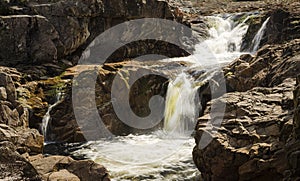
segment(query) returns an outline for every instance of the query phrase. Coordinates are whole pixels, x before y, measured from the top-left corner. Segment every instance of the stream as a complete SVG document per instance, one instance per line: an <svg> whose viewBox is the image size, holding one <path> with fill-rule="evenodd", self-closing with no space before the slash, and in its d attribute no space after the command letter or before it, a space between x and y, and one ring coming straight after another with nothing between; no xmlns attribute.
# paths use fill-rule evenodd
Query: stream
<svg viewBox="0 0 300 181"><path fill-rule="evenodd" d="M169 84L166 97L164 125L162 129L155 131L150 134L140 135L133 135L114 137L86 143L71 151L70 154L75 157L82 157L90 159L105 166L109 170L112 180L155 180L159 181L164 180L200 180L201 176L192 159L192 151L195 144L194 138L191 136L201 107L198 98L197 93L200 83L186 72L191 68L199 70L214 65L210 62L217 62L222 65L230 62L247 52L240 52L243 36L247 33L248 26L246 23L253 14L249 14L243 21L236 21L236 15L211 16L206 18L210 28L209 33L210 37L206 40L196 45L194 54L188 57L164 59L160 61L183 61L192 63L191 67L187 68L180 73L173 79L169 80ZM256 51L260 42L264 32L263 26L253 40L253 51ZM201 59L201 63L196 61ZM44 128L45 132L48 128Z"/></svg>

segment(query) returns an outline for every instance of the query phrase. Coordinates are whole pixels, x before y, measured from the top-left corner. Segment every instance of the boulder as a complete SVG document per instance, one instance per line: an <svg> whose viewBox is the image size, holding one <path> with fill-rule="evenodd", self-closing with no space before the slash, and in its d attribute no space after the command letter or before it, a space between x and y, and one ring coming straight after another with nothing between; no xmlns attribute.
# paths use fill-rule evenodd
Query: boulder
<svg viewBox="0 0 300 181"><path fill-rule="evenodd" d="M45 180L50 179L50 180L67 179L67 178L75 181L79 180L92 181L96 180L103 181L110 181L109 177L108 172L103 166L96 163L92 161L87 160L83 161L76 161L69 157L61 156L51 156L47 157L41 156L35 156L33 157L29 157L28 159L36 169L37 171Z"/></svg>
<svg viewBox="0 0 300 181"><path fill-rule="evenodd" d="M1 26L0 35L1 44L0 45L0 60L2 65L15 66L33 75L37 72L43 76L49 72L58 74L62 72L62 68L48 65L55 65L58 61L60 65L69 66L64 59L72 64L76 64L84 49L100 34L111 27L126 21L141 18L160 18L172 20L180 20L176 16L180 14L173 12L167 1L146 1L142 0L126 1L96 1L96 0L80 2L76 0L67 1L63 0L51 1L29 1L22 2L14 1L3 3L4 9L0 21ZM152 53L163 54L167 56L178 56L187 55L187 53L176 46L163 42L153 41L147 40L127 45L115 53L110 59L110 61L121 61L125 58L135 57L140 55ZM41 69L32 68L33 65L43 65L42 68L47 73L41 73ZM146 51L143 46L150 47L151 52ZM162 33L158 28L157 32ZM128 33L123 36L129 36ZM14 11L11 9L19 9Z"/></svg>

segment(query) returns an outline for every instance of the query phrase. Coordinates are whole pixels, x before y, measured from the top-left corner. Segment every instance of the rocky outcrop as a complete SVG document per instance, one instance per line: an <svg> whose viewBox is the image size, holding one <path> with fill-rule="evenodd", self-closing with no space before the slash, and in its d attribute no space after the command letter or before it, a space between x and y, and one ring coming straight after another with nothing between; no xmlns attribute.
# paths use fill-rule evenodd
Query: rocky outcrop
<svg viewBox="0 0 300 181"><path fill-rule="evenodd" d="M279 9L273 10L262 18L261 24L268 16L270 19L261 46L262 46L257 53L253 55L247 54L242 56L224 68L224 72L228 93L210 101L207 105L202 117L199 118L195 133L196 145L193 151L193 155L194 161L205 180L297 180L299 176L299 159L298 114L299 80L295 81L299 73L300 65L299 58L300 46L299 35L297 34L298 28L299 4L295 2L294 6L289 6L285 9ZM218 110L218 106L226 104L225 113L211 112L211 110ZM200 140L206 138L211 141L206 147ZM256 22L252 22L247 37L254 28ZM218 125L220 117L223 119L220 128ZM201 95L208 93L200 91ZM253 39L248 37L250 42ZM216 106L214 109L212 105Z"/></svg>
<svg viewBox="0 0 300 181"><path fill-rule="evenodd" d="M269 18L269 22L268 20L265 31L259 46L260 47L267 44L270 45L274 44L278 44L278 42L288 42L294 39L300 38L299 32L300 30L300 14L299 16L300 4L298 3L293 3L293 6L289 6L283 5L283 7L276 9L276 7L271 6L271 11L263 13L259 16L251 19L250 24L248 31L243 40L242 49L244 51L250 51L251 47L251 43L256 33L267 18Z"/></svg>
<svg viewBox="0 0 300 181"><path fill-rule="evenodd" d="M294 92L294 108L295 106L294 113L294 130L292 138L289 141L286 145L286 150L288 150L288 155L287 159L290 167L289 166L290 169L286 171L286 180L299 180L300 166L299 167L300 161L300 155L299 148L300 150L299 131L299 122L300 118L299 115L300 111L299 107L300 89L299 84L300 78L298 75L297 82L297 86Z"/></svg>
<svg viewBox="0 0 300 181"><path fill-rule="evenodd" d="M112 83L116 80L116 76L120 77L123 82L119 82L120 88L116 88L120 97L128 97L124 88L129 90L129 100L122 100L121 104L125 106L129 101L130 107L129 111L133 111L138 117L145 117L150 114L149 103L151 97L155 95L165 96L167 87L167 79L161 76L154 75L163 73L152 69L146 68L140 65L133 66L129 63L116 63L112 64L107 64L103 67L98 67L98 77L95 87L96 85L96 105L100 116L107 129L114 135L127 135L133 133L143 133L148 132L162 125L161 124L151 127L153 128L144 130L135 128L126 124L116 115L115 110L112 104L111 91ZM50 133L49 140L60 142L81 142L86 140L75 118L74 109L79 110L84 117L89 118L90 112L86 108L85 102L89 102L90 97L78 96L77 99L82 103L83 107L74 107L71 96L66 96L64 100L61 103L54 107L50 113L51 119L49 126ZM71 86L67 87L66 95L72 95L72 91L77 91L78 95L82 95L87 91L86 87L82 87L80 81L87 81L88 75L83 76L86 72L82 71L82 80L78 79L78 86ZM88 131L92 138L99 139L97 126L92 124L87 126L85 131ZM132 87L125 87L128 83L129 77L137 77L141 72L147 74L135 82ZM68 70L63 76L67 77L73 76L74 72L84 66L79 66ZM175 63L174 67L182 66Z"/></svg>
<svg viewBox="0 0 300 181"><path fill-rule="evenodd" d="M265 87L271 87L279 84L287 78L296 78L298 71L300 68L299 60L300 62L300 39L296 39L289 42L283 44L271 45L267 45L261 48L254 56L250 55L245 55L240 57L240 58L229 65L225 70L226 79L229 91L245 91L258 86Z"/></svg>
<svg viewBox="0 0 300 181"><path fill-rule="evenodd" d="M12 66L18 66L19 69L25 69L27 73L32 72L29 65L43 65L44 69L48 74L53 72L48 70L49 68L61 72L61 66L69 66L72 64L76 64L84 48L101 33L113 26L129 20L148 17L175 20L180 13L173 12L167 2L163 1L147 1L137 0L128 2L118 1L93 1L79 2L74 0L70 1L61 0L50 2L25 1L22 3L13 2L5 3L4 8L10 12L0 10L0 22L1 26L0 33L0 61L1 65ZM116 52L110 57L111 61L119 60L149 53L163 54L170 57L177 56L186 55L186 53L175 46L165 42L149 41L142 41L124 47L120 50ZM145 52L144 45L157 48L151 49L151 52ZM18 8L17 12L9 10ZM54 64L62 65L57 67ZM41 71L36 70L37 72L42 73Z"/></svg>
<svg viewBox="0 0 300 181"><path fill-rule="evenodd" d="M102 166L90 161L75 161L70 158L59 157L59 159L54 159L58 157L43 158L42 156L31 156L43 153L44 143L44 138L37 129L32 129L28 126L32 126L29 120L35 116L31 116L37 113L43 109L47 108L47 103L42 102L47 99L47 91L51 90L51 85L59 82L60 80L33 82L26 82L22 74L15 69L11 68L0 67L0 83L1 87L0 114L0 166L1 168L0 179L9 180L59 180L63 179L74 180L101 180L105 181L109 180L109 176L107 170ZM48 84L48 89L41 90L40 88ZM63 158L69 161L67 162L62 162ZM52 165L50 164L56 160L58 162ZM44 172L43 168L50 168Z"/></svg>
<svg viewBox="0 0 300 181"><path fill-rule="evenodd" d="M212 101L204 113L204 116L200 118L196 128L196 135L195 137L197 145L194 149L193 154L194 160L205 180L259 180L272 178L279 181L285 177L284 172L289 168L287 158L287 153L285 149L285 144L293 129L293 91L295 83L293 79L286 79L283 83L278 86L271 88L256 87L246 92L238 92L228 93L221 97ZM210 113L211 104L218 105L218 102L226 104L226 108L222 123L220 128L214 126L214 122L219 119L219 113ZM200 141L204 132L212 136L212 140L206 148L201 148Z"/></svg>

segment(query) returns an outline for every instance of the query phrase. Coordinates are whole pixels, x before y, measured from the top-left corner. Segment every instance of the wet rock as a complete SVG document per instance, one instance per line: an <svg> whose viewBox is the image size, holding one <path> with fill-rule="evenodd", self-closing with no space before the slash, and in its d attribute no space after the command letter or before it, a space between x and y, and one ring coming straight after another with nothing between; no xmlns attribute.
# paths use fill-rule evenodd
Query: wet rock
<svg viewBox="0 0 300 181"><path fill-rule="evenodd" d="M217 99L212 100L208 105L203 117L200 117L196 129L196 135L195 137L197 145L194 149L193 154L194 161L205 180L252 180L272 178L279 181L285 177L284 172L289 169L289 164L286 158L287 154L285 148L285 144L290 136L293 128L293 116L292 112L293 108L293 92L295 83L293 79L286 79L283 83L278 86L271 88L256 87L246 92L238 92L228 93ZM225 113L211 112L213 103L217 107L212 110L219 110L218 108L222 103L226 105ZM202 136L213 139L203 148L205 142L200 142ZM217 127L220 116L224 116L220 127Z"/></svg>
<svg viewBox="0 0 300 181"><path fill-rule="evenodd" d="M284 8L272 7L268 10L266 10L263 14L256 18L252 18L250 24L248 31L243 40L242 49L244 51L249 51L252 45L252 41L255 35L258 31L261 26L266 19L269 18L265 31L259 46L260 47L267 44L271 45L274 44L286 42L290 41L294 39L300 38L299 34L296 32L300 31L300 14L299 16L300 5L299 3L295 3L292 5Z"/></svg>

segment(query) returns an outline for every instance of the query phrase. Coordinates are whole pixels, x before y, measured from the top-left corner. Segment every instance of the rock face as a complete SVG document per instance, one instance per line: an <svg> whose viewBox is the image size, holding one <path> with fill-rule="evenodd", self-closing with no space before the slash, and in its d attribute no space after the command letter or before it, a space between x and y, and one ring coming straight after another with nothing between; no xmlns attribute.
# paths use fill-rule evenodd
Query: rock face
<svg viewBox="0 0 300 181"><path fill-rule="evenodd" d="M228 93L217 99L213 100L214 103L222 102L226 104L225 114L220 128L214 127L214 123L218 118L217 113L210 115L210 105L206 110L203 117L200 118L196 128L196 135L195 137L197 145L193 152L194 160L205 180L218 180L222 179L227 180L260 180L271 177L278 181L284 178L283 172L288 169L288 165L284 148L285 143L293 128L292 117L293 103L293 91L295 82L291 79L288 80L276 87L270 88L257 87L245 92L238 92ZM206 148L201 149L199 143L203 132L209 132L214 139ZM208 117L212 125L207 127L207 123Z"/></svg>
<svg viewBox="0 0 300 181"><path fill-rule="evenodd" d="M242 56L224 68L224 73L229 93L210 101L207 105L202 117L200 117L196 127L195 134L196 145L193 151L193 155L194 161L205 180L299 180L299 84L299 78L295 81L299 74L300 66L299 57L300 47L298 30L299 10L299 4L295 2L294 6L289 6L288 9L271 11L263 18L270 17L260 50L254 55L247 54ZM215 111L221 103L226 105L225 113L223 118L223 113L211 113L212 105L217 105ZM212 140L207 146L203 147L201 139L203 135ZM223 119L220 127L217 126L220 118Z"/></svg>
<svg viewBox="0 0 300 181"><path fill-rule="evenodd" d="M95 101L100 116L107 129L114 135L127 135L133 133L137 133L148 132L162 125L161 124L155 125L150 129L145 130L134 128L121 121L116 114L115 109L112 104L111 89L113 81L115 81L116 76L120 77L121 82L118 83L117 91L120 97L124 97L124 100L121 100L121 104L125 106L129 102L130 106L129 110L125 110L122 112L133 111L138 117L145 117L150 114L149 103L151 97L155 95L165 96L167 86L167 79L160 76L156 76L157 72L150 69L133 67L124 63L120 63L116 64L108 64L98 70L98 74L99 76L96 83L96 93ZM71 91L76 91L78 101L80 102L82 106L76 107L72 102L72 97L68 96L50 112L51 118L49 125L49 129L51 133L48 140L60 142L81 142L86 140L82 132L78 126L77 120L75 119L74 110L72 109L76 109L82 114L82 118L88 119L91 112L85 108L89 106L90 97L79 96L87 92L88 91L86 87L82 87L87 80L87 75L84 76L85 72L82 72L81 78L78 78L78 86L73 86L73 90L71 86L67 88L67 95L72 95ZM98 133L97 126L91 122L89 123L86 119L85 130L92 138L97 139L101 138L101 136L97 136ZM126 87L130 76L134 77L138 76L139 72L150 74L136 81L130 89ZM71 72L80 67L70 69L65 73L65 77L73 73ZM127 90L130 96L128 97L127 92ZM125 100L127 96L129 100Z"/></svg>
<svg viewBox="0 0 300 181"><path fill-rule="evenodd" d="M296 78L300 65L299 63L300 59L299 51L300 51L300 39L296 39L289 42L283 44L277 45L267 45L261 48L255 56L247 55L241 56L240 58L232 63L225 69L225 73L228 86L230 91L245 91L258 86L271 87L279 84L287 78Z"/></svg>
<svg viewBox="0 0 300 181"><path fill-rule="evenodd" d="M300 117L299 115L300 111L299 107L300 89L299 84L300 78L298 75L297 82L297 86L294 92L294 108L295 106L294 115L294 130L292 139L287 143L286 148L288 151L288 160L290 168L286 173L287 177L287 179L292 180L298 180L299 178L300 168L299 170L300 158L299 160L300 156L299 148L300 150L299 131L299 123Z"/></svg>
<svg viewBox="0 0 300 181"><path fill-rule="evenodd" d="M147 1L137 0L125 2L121 1L93 1L79 2L74 0L70 1L62 1L46 2L28 1L21 3L4 3L4 7L9 11L0 11L0 18L1 29L0 34L0 55L1 65L11 66L22 65L44 65L48 63L66 65L64 59L68 59L68 55L76 55L81 56L83 49L98 35L114 25L130 20L140 18L161 18L173 20L177 19L177 14L172 12L170 7L166 1ZM145 45L158 48L151 53L159 53L168 56L178 56L186 54L177 47L168 45L167 43L146 41L125 47L121 50L115 53L111 58L113 61L126 58L133 57L146 53L144 49L139 49ZM69 60L75 64L78 60L78 56L70 56ZM15 7L18 11L12 11Z"/></svg>
<svg viewBox="0 0 300 181"><path fill-rule="evenodd" d="M300 38L299 32L300 30L300 19L299 15L300 5L299 3L294 3L293 6L285 7L286 8L271 7L271 11L267 13L263 13L260 17L252 19L247 33L244 38L243 44L242 46L242 50L249 51L251 47L251 43L256 33L267 18L269 18L264 34L260 43L260 47L267 44L270 45L274 44L278 44L278 42L286 42L290 41L294 39Z"/></svg>

